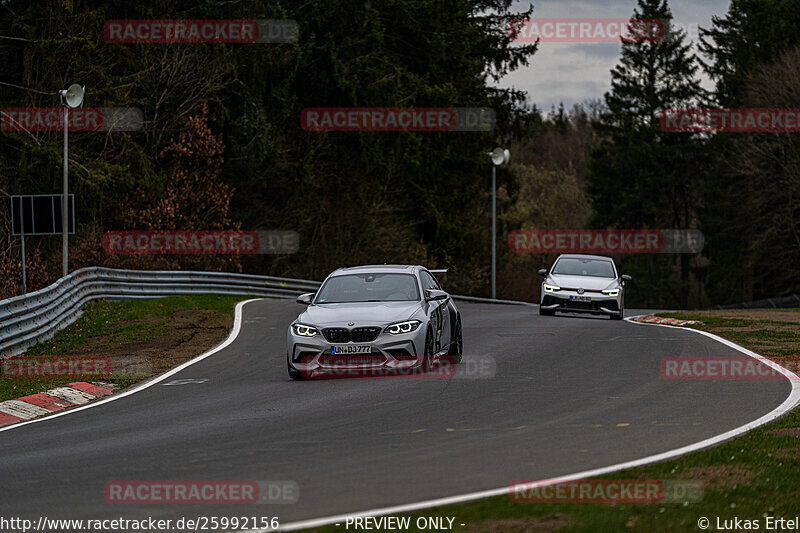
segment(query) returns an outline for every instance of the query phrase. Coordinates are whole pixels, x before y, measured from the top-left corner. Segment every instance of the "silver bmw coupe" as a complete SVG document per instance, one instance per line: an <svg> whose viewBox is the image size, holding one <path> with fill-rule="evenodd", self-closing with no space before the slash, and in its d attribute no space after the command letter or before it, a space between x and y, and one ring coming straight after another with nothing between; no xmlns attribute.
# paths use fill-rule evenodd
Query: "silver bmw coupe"
<svg viewBox="0 0 800 533"><path fill-rule="evenodd" d="M419 265L372 265L337 269L326 278L317 292L301 295L296 301L308 306L287 329L287 360L289 376L295 380L323 376L343 369L368 370L399 370L411 368L426 368L439 358L446 357L449 362L460 362L463 349L461 315L449 294L443 290L431 271Z"/></svg>

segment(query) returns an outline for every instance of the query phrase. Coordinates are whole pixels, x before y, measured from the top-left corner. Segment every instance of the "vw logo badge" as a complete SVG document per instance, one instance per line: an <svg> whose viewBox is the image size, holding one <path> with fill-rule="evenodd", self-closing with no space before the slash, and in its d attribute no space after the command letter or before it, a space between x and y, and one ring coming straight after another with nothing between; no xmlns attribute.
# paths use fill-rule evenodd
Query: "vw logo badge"
<svg viewBox="0 0 800 533"><path fill-rule="evenodd" d="M577 290L578 294L584 294L584 289L582 288L580 288Z"/></svg>
<svg viewBox="0 0 800 533"><path fill-rule="evenodd" d="M348 326L354 326L354 322L350 322L349 321Z"/></svg>

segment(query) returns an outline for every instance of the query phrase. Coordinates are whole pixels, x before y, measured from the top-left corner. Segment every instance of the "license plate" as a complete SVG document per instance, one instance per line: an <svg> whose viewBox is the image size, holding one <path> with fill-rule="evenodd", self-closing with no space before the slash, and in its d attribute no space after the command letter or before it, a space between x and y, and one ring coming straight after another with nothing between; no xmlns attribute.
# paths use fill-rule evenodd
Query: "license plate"
<svg viewBox="0 0 800 533"><path fill-rule="evenodd" d="M344 345L340 346L332 345L330 351L330 353L334 355L339 354L369 354L372 350L371 346L367 345Z"/></svg>
<svg viewBox="0 0 800 533"><path fill-rule="evenodd" d="M587 296L570 296L570 301L585 302L590 302L591 298Z"/></svg>

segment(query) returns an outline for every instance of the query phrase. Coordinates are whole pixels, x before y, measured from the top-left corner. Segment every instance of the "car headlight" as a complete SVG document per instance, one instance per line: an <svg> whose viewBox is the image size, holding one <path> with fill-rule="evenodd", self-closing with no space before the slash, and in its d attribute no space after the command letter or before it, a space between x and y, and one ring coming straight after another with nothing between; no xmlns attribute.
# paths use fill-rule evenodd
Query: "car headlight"
<svg viewBox="0 0 800 533"><path fill-rule="evenodd" d="M315 327L297 323L298 324L293 324L292 328L294 333L299 336L312 337L318 334L318 330Z"/></svg>
<svg viewBox="0 0 800 533"><path fill-rule="evenodd" d="M554 285L551 284L545 283L543 285L545 292L554 292L559 291L562 289L558 286Z"/></svg>
<svg viewBox="0 0 800 533"><path fill-rule="evenodd" d="M620 290L621 289L618 288L614 289L606 289L601 291L604 295L613 296L617 296Z"/></svg>
<svg viewBox="0 0 800 533"><path fill-rule="evenodd" d="M421 322L417 320L412 320L389 325L386 327L384 331L391 334L402 334L409 333L415 330L420 326Z"/></svg>

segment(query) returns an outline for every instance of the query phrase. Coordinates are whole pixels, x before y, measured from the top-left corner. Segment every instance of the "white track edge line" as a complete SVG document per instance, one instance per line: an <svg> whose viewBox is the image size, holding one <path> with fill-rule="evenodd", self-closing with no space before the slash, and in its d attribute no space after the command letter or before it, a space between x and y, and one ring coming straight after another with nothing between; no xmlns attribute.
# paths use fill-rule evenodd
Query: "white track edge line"
<svg viewBox="0 0 800 533"><path fill-rule="evenodd" d="M535 483L536 486L544 486L596 476L667 460L712 446L724 442L765 424L791 411L800 401L800 377L780 365L728 340L707 332L690 328L651 323L636 322L631 319L646 315L638 315L624 319L628 322L648 326L667 327L692 331L706 336L758 360L780 372L789 380L792 388L788 397L775 409L753 421L716 436L695 443L642 458L582 472L567 475ZM348 518L402 513L446 505L450 505L509 493L509 486L413 503L321 518L292 522L281 526L277 531L293 531L344 522ZM246 533L264 533L276 530L268 529L254 529Z"/></svg>
<svg viewBox="0 0 800 533"><path fill-rule="evenodd" d="M0 427L0 432L8 431L22 427L29 424L37 423L51 420L55 418L72 414L87 409L99 406L131 395L155 385L188 367L197 363L222 350L234 342L240 333L243 313L242 309L245 304L259 300L263 298L256 298L238 302L234 309L234 322L233 327L227 338L221 343L213 348L173 368L166 372L140 384L129 390L118 394L112 394L101 400L91 402L85 405L33 419L16 423L5 427Z"/></svg>

